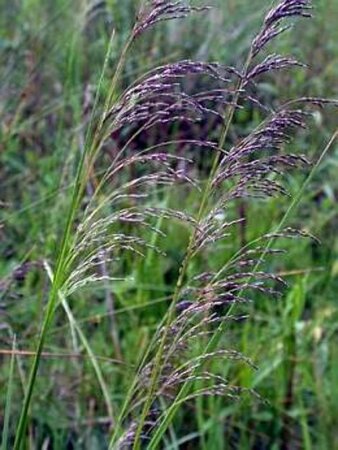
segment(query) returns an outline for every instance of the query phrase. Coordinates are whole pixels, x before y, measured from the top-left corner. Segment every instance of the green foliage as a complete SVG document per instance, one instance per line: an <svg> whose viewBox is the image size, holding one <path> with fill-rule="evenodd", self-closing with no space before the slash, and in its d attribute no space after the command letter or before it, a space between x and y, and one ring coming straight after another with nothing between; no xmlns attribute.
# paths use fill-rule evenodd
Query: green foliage
<svg viewBox="0 0 338 450"><path fill-rule="evenodd" d="M22 396L26 394L30 369L50 291L50 282L45 268L59 251L71 201L80 148L85 140L84 125L89 123L84 109L93 107L95 90L110 41L112 29L116 29L99 92L101 98L107 97L119 52L133 22L137 2L108 0L101 11L91 11L90 2L77 0L8 2L0 0L0 255L0 419L3 448L13 448ZM166 434L161 448L240 449L337 449L338 385L337 317L336 293L338 288L337 185L338 148L336 142L314 173L289 224L308 230L321 240L321 245L308 239L282 242L288 254L270 263L271 270L285 275L289 285L275 303L258 295L253 305L241 310L251 315L247 321L228 323L220 339L225 347L235 348L255 362L256 371L242 364L214 362L214 370L234 383L256 391L261 398L245 395L237 401L215 398L199 399L182 408ZM153 248L147 249L144 257L121 253L117 271L131 274L123 281L80 291L54 312L54 306L61 300L55 297L50 310L55 317L46 330L34 397L29 409L26 449L107 449L110 436L111 405L120 410L132 381L140 356L149 346L155 329L168 307L188 237L188 230L159 216L154 226L169 235L171 239L160 243L167 258L155 258ZM192 54L201 59L227 61L234 64L243 57L263 6L269 6L264 0L216 1L222 12L201 18L193 17L184 23L172 22L150 32L132 51L123 72L122 86L155 65ZM309 28L306 23L280 41L283 50L311 63L308 73L293 76L280 74L262 86L268 98L285 98L292 92L338 98L337 3L332 0L319 0L315 21ZM289 199L277 203L271 200L246 204L248 220L245 238L249 241L277 227L288 208ZM320 111L315 115L310 138L300 136L300 150L316 160L337 123L337 113ZM157 205L190 210L199 200L191 193L183 198L172 188L154 193ZM236 118L235 129L239 136L261 118L240 113ZM221 242L219 253L211 263L217 267L219 258L230 257L238 246L234 239ZM303 185L304 177L293 173L288 179L289 189L295 198ZM140 235L155 244L160 238L154 231L141 230ZM111 157L107 148L96 166L98 173ZM114 298L114 323L107 296L107 289ZM118 345L111 331L116 325L118 332ZM189 267L197 273L199 267Z"/></svg>

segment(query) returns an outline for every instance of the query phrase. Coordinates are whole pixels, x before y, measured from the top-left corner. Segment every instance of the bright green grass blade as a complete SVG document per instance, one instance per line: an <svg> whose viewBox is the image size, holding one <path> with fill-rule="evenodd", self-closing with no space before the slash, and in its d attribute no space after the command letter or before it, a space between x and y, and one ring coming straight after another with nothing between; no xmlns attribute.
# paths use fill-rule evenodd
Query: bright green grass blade
<svg viewBox="0 0 338 450"><path fill-rule="evenodd" d="M114 412L112 403L110 398L109 391L104 379L100 366L96 357L87 339L78 324L71 310L65 297L60 292L59 294L61 301L62 306L65 312L70 323L72 329L76 331L87 353L96 375L101 389L103 394L109 416L112 424L114 423ZM49 277L52 282L53 276L51 269L45 261L45 267Z"/></svg>

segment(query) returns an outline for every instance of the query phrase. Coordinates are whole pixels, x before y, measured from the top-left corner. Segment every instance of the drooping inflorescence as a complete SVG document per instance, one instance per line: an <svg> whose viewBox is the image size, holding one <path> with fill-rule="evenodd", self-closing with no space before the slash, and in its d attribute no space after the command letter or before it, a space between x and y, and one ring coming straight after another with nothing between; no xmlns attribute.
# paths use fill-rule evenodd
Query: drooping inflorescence
<svg viewBox="0 0 338 450"><path fill-rule="evenodd" d="M253 56L256 56L260 51L264 49L266 45L279 35L290 28L290 26L281 24L286 20L295 17L304 17L308 18L312 16L310 11L312 10L311 0L285 0L278 3L277 6L269 11L265 18L264 23L260 31L253 41L251 47Z"/></svg>
<svg viewBox="0 0 338 450"><path fill-rule="evenodd" d="M160 22L175 19L182 19L188 16L192 12L198 12L207 10L207 7L193 7L183 0L169 1L171 0L147 0L139 12L134 29L134 34L136 36Z"/></svg>
<svg viewBox="0 0 338 450"><path fill-rule="evenodd" d="M219 63L185 60L167 64L152 70L123 91L106 113L103 121L108 145L110 137L127 130L127 141L116 150L112 163L98 187L115 186L99 208L91 199L79 227L67 262L68 276L66 284L69 294L95 279L95 268L103 251L113 262L119 251L126 250L142 256L146 248L162 253L156 246L130 232L115 232L115 224L146 228L163 237L163 232L154 227L154 219L158 217L183 222L191 234L169 310L163 325L159 327L138 370L129 405L123 418L126 431L114 441L115 449L129 449L137 442L150 442L154 431L166 418L161 405L173 405L179 396L180 402L200 396L225 396L235 400L244 390L209 368L215 359L238 360L253 367L252 362L234 350L218 349L203 351L196 343L200 338L206 344L224 322L247 320L245 315L232 313L232 305L253 301L257 292L267 296L279 296L279 289L284 283L281 278L259 268L265 258L282 254L280 250L263 246L272 235L263 236L258 245L241 248L217 270L208 267L201 273L187 272L190 261L207 251L209 256L221 241L233 237L244 218L235 215L230 203L253 198L265 198L288 193L280 179L286 170L309 164L303 155L284 153L283 149L297 130L305 128L308 115L298 106L309 103L322 106L327 102L321 99L304 98L277 105L266 104L260 97L256 82L263 75L303 65L292 57L270 54L257 62L257 57L273 39L290 27L284 21L294 17L311 17L311 0L283 0L266 15L261 29L250 45L248 58L242 68L229 67ZM131 144L136 137L154 127L177 123L197 123L211 115L217 116L223 125L215 131L219 134L219 141L205 138L170 139L165 133L155 144L130 152ZM132 32L134 38L161 21L185 17L190 13L208 8L191 6L185 1L150 0L143 3ZM200 193L201 202L197 211L174 210L167 207L160 208L150 204L149 189L184 184ZM261 123L245 137L233 137L228 133L237 110L247 107L248 101L251 108L258 108L264 117ZM212 162L207 181L197 179L196 171L190 170L194 165L194 152L199 147ZM210 89L190 92L187 81L193 77L214 82ZM122 184L114 185L120 174L132 168L137 175ZM189 156L175 153L175 146L186 142L193 149ZM103 215L103 211L108 204L114 212ZM190 387L197 383L199 389L191 391ZM284 235L296 235L289 230Z"/></svg>

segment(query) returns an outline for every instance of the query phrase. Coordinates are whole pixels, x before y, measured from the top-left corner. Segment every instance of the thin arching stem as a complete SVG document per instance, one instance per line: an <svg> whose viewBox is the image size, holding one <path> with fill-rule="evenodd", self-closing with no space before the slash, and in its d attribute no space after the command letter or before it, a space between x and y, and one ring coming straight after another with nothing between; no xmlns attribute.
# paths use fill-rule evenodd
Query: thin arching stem
<svg viewBox="0 0 338 450"><path fill-rule="evenodd" d="M105 116L110 107L118 81L124 65L127 53L133 40L133 33L128 40L120 56L101 118L92 136L91 130L94 117L93 113L89 126L83 153L82 151L78 166L73 189L71 201L56 263L55 270L55 274L50 293L41 329L35 354L30 372L26 393L17 428L13 450L21 450L22 445L26 430L29 409L34 389L42 353L44 346L47 334L55 314L59 299L59 292L64 282L63 275L65 264L70 246L71 233L76 215L86 186L88 174L101 144L100 138ZM98 88L98 93L106 70L107 64L111 51L111 39L107 50L105 59Z"/></svg>
<svg viewBox="0 0 338 450"><path fill-rule="evenodd" d="M152 405L154 396L156 392L158 381L161 371L161 362L169 329L175 313L175 307L178 301L186 274L193 255L193 250L196 239L198 227L195 227L190 236L187 250L179 271L179 274L172 301L168 311L163 333L161 339L158 350L155 357L154 366L151 376L150 386L147 394L147 398L144 407L142 411L133 446L133 450L140 450L140 440L143 427ZM223 148L227 138L238 102L243 84L252 60L252 53L250 48L248 56L244 65L242 77L238 81L234 100L225 113L224 122L219 141L218 147ZM211 170L205 187L197 216L197 224L199 224L204 216L206 208L212 187L212 182L217 169L221 153L217 152L214 158Z"/></svg>

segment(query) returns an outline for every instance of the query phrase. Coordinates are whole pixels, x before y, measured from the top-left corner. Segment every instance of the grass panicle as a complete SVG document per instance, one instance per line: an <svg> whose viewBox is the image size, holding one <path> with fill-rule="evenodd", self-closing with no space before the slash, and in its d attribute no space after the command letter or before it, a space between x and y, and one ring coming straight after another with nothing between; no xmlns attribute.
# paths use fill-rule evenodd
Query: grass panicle
<svg viewBox="0 0 338 450"><path fill-rule="evenodd" d="M214 368L214 361L230 361L255 370L255 364L239 351L218 346L216 342L224 324L248 320L239 306L255 301L257 294L272 298L278 297L285 283L282 277L264 268L265 259L283 254L283 250L271 247L271 241L280 237L299 237L309 234L288 228L267 234L251 243L240 245L230 259L217 259L217 267L209 262L227 240L237 241L239 230L247 221L245 214L239 216L232 204L244 204L253 198L264 199L289 194L282 178L287 172L310 164L304 155L284 151L298 131L306 129L310 107L321 107L335 102L315 97L303 97L286 101L269 101L260 91L259 80L266 75L273 77L275 72L306 67L293 57L276 54L261 55L270 43L289 28L289 18L311 17L311 2L307 0L282 0L267 13L260 30L248 47L248 54L241 67L227 66L221 63L184 59L151 69L124 88L121 81L131 48L144 32L160 22L187 17L190 13L207 11L207 7L190 6L186 1L149 0L142 3L133 28L127 38L103 101L100 97L100 90L105 79L112 43L110 42L86 136L81 150L70 204L58 255L51 269L51 288L18 426L14 450L20 450L25 438L29 411L45 341L58 307L62 305L89 355L104 395L112 426L110 449L158 448L179 407L185 402L204 397L225 397L235 402L244 394L257 395L251 390L235 384ZM150 253L165 257L161 242L171 239L159 226L159 219L180 222L189 235L168 308L140 360L118 416L109 396L107 386L92 350L72 314L69 298L94 284L115 285L132 279L118 263L122 254L128 253L137 260ZM155 202L162 189L185 194L194 191L198 200L189 210ZM173 130L187 127L192 124L197 128L210 117L217 118L218 124L207 136L173 138ZM233 131L238 114L249 109L256 112L260 122L244 135ZM199 176L197 155L201 153L209 163L207 177ZM156 130L166 130L154 142L139 144L139 138ZM118 340L118 322L114 315L113 332L119 359L121 350ZM115 145L108 163L104 153ZM182 144L190 146L189 154L180 151ZM116 142L116 135L125 138Z"/></svg>

